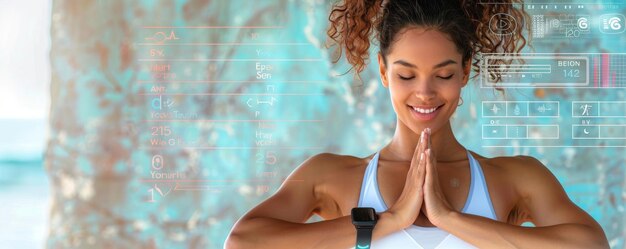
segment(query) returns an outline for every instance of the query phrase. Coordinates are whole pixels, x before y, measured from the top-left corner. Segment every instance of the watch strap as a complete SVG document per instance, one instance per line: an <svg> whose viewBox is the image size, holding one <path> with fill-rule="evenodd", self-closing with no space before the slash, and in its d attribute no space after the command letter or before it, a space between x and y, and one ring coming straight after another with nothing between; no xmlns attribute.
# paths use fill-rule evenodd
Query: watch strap
<svg viewBox="0 0 626 249"><path fill-rule="evenodd" d="M374 226L359 226L356 228L357 232L356 245L355 249L366 249L370 248L373 230Z"/></svg>

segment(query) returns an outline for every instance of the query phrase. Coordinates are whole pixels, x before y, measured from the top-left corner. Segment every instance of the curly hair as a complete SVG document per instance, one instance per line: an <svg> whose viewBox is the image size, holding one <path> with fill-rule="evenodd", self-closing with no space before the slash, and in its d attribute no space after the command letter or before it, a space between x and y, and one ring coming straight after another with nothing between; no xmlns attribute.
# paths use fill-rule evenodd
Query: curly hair
<svg viewBox="0 0 626 249"><path fill-rule="evenodd" d="M520 8L515 7L523 0L502 0L491 3L482 3L490 0L483 0L479 3L475 0L344 0L333 6L329 16L330 25L326 33L335 43L327 44L328 48L337 44L338 56L332 61L336 63L344 52L348 62L353 66L348 71L355 69L357 77L364 69L369 57L370 42L373 35L377 39L383 60L386 66L386 56L390 50L396 34L406 27L419 26L433 28L448 35L455 44L462 56L464 66L471 61L472 68L475 72L480 73L480 55L487 53L519 53L526 44L526 39L523 35L525 17L527 16L522 3ZM497 59L489 62L495 65L510 64L511 60ZM490 76L492 81L497 82L501 80L500 73L491 71ZM501 21L510 24L504 30L492 25L500 25Z"/></svg>

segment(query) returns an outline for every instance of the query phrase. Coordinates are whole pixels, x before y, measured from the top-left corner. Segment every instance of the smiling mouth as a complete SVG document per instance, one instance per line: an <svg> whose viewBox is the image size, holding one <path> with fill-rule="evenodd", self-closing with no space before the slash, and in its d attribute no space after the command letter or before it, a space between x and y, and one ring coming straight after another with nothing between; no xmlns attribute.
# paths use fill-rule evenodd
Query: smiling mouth
<svg viewBox="0 0 626 249"><path fill-rule="evenodd" d="M411 108L416 112L422 114L429 114L434 112L439 109L439 108L443 106L443 105L438 106L429 108L424 108L416 107L408 105Z"/></svg>
<svg viewBox="0 0 626 249"><path fill-rule="evenodd" d="M417 107L408 105L407 106L415 119L421 121L426 121L434 119L438 114L441 107L445 105L446 104L442 104L442 105L432 107L428 106Z"/></svg>

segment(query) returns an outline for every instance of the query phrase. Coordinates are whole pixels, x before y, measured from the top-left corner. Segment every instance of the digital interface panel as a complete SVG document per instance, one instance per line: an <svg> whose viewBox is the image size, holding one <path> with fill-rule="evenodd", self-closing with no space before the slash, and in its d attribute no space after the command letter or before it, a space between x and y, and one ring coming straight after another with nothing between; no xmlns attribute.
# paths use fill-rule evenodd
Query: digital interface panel
<svg viewBox="0 0 626 249"><path fill-rule="evenodd" d="M140 31L143 39L136 41L139 69L134 85L139 99L149 111L139 115L136 125L145 155L136 158L136 163L143 165L148 202L182 191L206 191L219 193L228 188L239 187L236 179L210 179L220 173L210 167L199 167L196 161L203 155L219 154L230 159L238 158L236 167L256 184L245 190L263 194L275 191L276 187L263 183L283 179L294 165L285 163L285 158L295 154L288 151L313 151L328 148L310 139L297 139L299 133L314 132L320 127L331 126L333 121L314 113L322 108L322 113L332 112L332 102L355 102L344 95L350 86L331 85L328 81L347 80L335 69L328 70L328 52L320 49L325 37L312 35L310 27L296 23L275 26L258 25L206 26L143 26ZM488 92L497 87L507 92L506 98L477 94L471 102L479 111L475 130L481 133L479 146L483 148L504 147L520 148L527 147L626 147L626 103L624 96L626 62L623 3L617 1L605 4L570 1L526 1L524 7L530 16L524 23L529 26L529 47L519 54L483 54L480 65L481 75L475 81L482 91ZM505 36L522 25L512 16L489 24L493 31ZM372 95L377 87L367 86L363 93ZM496 83L489 73L501 74L501 81ZM495 60L513 61L507 65L493 64ZM367 84L379 84L374 76ZM320 140L333 140L331 136L321 136ZM363 125L363 119L356 121L356 126ZM180 158L180 152L190 156ZM371 107L364 112L372 113Z"/></svg>

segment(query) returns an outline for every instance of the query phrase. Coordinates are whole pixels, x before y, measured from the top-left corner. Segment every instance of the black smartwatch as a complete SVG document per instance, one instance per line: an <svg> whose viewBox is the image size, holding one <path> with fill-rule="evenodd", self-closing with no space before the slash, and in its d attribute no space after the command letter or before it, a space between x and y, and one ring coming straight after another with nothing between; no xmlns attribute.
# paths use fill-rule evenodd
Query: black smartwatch
<svg viewBox="0 0 626 249"><path fill-rule="evenodd" d="M370 248L373 230L378 218L374 208L368 207L356 207L351 210L352 223L355 225L357 231L356 244L355 249L365 249Z"/></svg>

